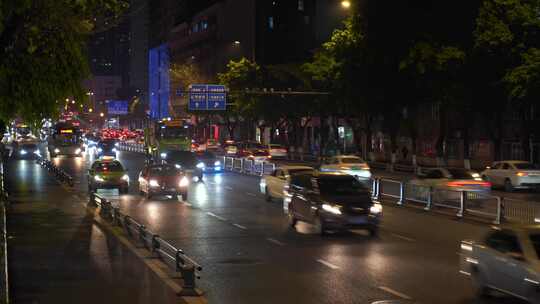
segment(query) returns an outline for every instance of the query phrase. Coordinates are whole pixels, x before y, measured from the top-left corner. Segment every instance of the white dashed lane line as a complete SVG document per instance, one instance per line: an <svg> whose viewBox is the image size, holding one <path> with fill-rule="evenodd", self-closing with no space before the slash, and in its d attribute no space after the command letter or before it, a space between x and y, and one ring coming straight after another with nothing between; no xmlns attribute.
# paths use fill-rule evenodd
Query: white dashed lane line
<svg viewBox="0 0 540 304"><path fill-rule="evenodd" d="M317 263L318 262L332 269L336 270L340 268L340 267L329 262L321 259L317 259Z"/></svg>
<svg viewBox="0 0 540 304"><path fill-rule="evenodd" d="M206 212L207 215L214 217L222 221L226 221L226 219L222 217L211 212Z"/></svg>
<svg viewBox="0 0 540 304"><path fill-rule="evenodd" d="M391 233L392 236L403 240L411 242L415 242L416 240L405 236L393 233Z"/></svg>
<svg viewBox="0 0 540 304"><path fill-rule="evenodd" d="M240 229L247 230L247 228L246 227L239 224L236 224L236 223L232 225Z"/></svg>
<svg viewBox="0 0 540 304"><path fill-rule="evenodd" d="M247 192L246 195L254 197L256 197L256 194Z"/></svg>
<svg viewBox="0 0 540 304"><path fill-rule="evenodd" d="M286 244L284 243L272 238L267 238L267 242L268 241L279 246L283 246Z"/></svg>
<svg viewBox="0 0 540 304"><path fill-rule="evenodd" d="M400 292L394 290L388 287L384 286L379 286L378 288L388 293L403 299L407 300L411 300L413 299L409 296Z"/></svg>

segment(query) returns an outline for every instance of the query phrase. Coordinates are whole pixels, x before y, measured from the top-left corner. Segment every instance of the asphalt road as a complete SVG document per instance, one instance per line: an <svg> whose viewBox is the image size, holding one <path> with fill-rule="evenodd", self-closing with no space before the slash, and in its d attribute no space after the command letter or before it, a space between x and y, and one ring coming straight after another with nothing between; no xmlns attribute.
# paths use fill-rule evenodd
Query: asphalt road
<svg viewBox="0 0 540 304"><path fill-rule="evenodd" d="M119 196L114 190L101 193L121 206L122 210L144 224L154 232L181 248L203 266L202 278L198 283L211 303L370 303L386 300L400 300L406 303L518 303L514 300L500 296L477 301L473 296L468 279L458 273L459 240L479 237L489 228L485 225L463 221L411 209L385 206L380 237L372 238L362 231L320 237L310 225L300 223L295 230L288 228L281 204L277 202L267 203L259 192L258 178L231 173L225 173L205 176L204 182L191 185L188 202L160 199L147 200L138 194L137 177L144 161L143 155L121 151L118 158L128 168L131 181L130 194ZM93 159L87 158L55 158L54 162L73 176L78 190L85 195L87 190L86 172Z"/></svg>

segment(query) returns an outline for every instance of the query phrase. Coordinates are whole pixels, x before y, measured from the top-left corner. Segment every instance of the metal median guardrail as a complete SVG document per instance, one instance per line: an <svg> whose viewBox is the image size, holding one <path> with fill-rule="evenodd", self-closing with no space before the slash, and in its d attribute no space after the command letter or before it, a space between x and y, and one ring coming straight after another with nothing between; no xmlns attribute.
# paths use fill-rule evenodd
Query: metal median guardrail
<svg viewBox="0 0 540 304"><path fill-rule="evenodd" d="M54 174L57 179L62 182L65 183L71 187L75 186L74 185L74 181L72 176L70 175L64 170L55 165L54 163L44 158L37 158L36 163L47 169L50 173Z"/></svg>
<svg viewBox="0 0 540 304"><path fill-rule="evenodd" d="M4 187L4 176L3 165L1 162L1 155L0 158L0 304L9 304L9 286L8 263L8 248L7 243L8 235L7 231L6 212L6 206L8 203L8 196L7 192Z"/></svg>
<svg viewBox="0 0 540 304"><path fill-rule="evenodd" d="M123 142L119 142L118 147L120 150L129 152L144 153L146 152L145 147L143 144L135 143Z"/></svg>
<svg viewBox="0 0 540 304"><path fill-rule="evenodd" d="M382 178L377 178L372 181L372 195L374 199L381 200L395 200L396 205L412 205L422 208L427 211L434 210L442 210L453 213L460 218L470 215L487 219L496 225L506 221L516 222L530 224L538 223L540 220L540 202L535 202L511 199L493 195L484 192L455 190L443 187L430 187L407 182Z"/></svg>
<svg viewBox="0 0 540 304"><path fill-rule="evenodd" d="M196 279L200 279L201 266L191 258L185 254L183 250L179 249L149 230L143 225L139 223L131 217L122 213L119 207L114 206L109 200L94 193L90 195L89 204L99 208L99 212L100 216L115 226L122 227L130 238L147 249L157 258L158 258L173 271L181 274L183 285L181 296L199 296L200 294L196 289Z"/></svg>
<svg viewBox="0 0 540 304"><path fill-rule="evenodd" d="M270 174L275 170L276 164L264 161L257 161L249 159L243 158L227 157L223 157L224 170L229 171L241 173L251 175L261 176L265 175Z"/></svg>

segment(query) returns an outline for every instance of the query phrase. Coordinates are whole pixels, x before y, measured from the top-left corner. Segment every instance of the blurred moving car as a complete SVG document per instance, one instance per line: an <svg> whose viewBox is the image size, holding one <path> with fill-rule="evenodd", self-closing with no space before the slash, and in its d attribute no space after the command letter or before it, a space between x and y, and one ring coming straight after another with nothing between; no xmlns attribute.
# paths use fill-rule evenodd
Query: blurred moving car
<svg viewBox="0 0 540 304"><path fill-rule="evenodd" d="M254 152L265 151L269 156L268 147L255 141L246 141L237 144L238 149L237 154L237 156L242 157L246 157L253 154Z"/></svg>
<svg viewBox="0 0 540 304"><path fill-rule="evenodd" d="M480 296L488 295L492 291L502 292L513 297L520 298L531 303L540 303L540 226L536 225L522 226L512 226L494 227L479 241L465 240L461 242L460 263L460 273L470 277L476 294Z"/></svg>
<svg viewBox="0 0 540 304"><path fill-rule="evenodd" d="M236 156L239 151L239 149L238 145L231 141L227 141L224 145L223 148L225 156Z"/></svg>
<svg viewBox="0 0 540 304"><path fill-rule="evenodd" d="M260 183L260 191L265 195L266 201L271 201L275 198L284 200L285 198L289 196L288 191L292 176L300 174L306 174L311 175L315 172L314 168L307 166L281 166L273 171L271 175L266 175L261 178Z"/></svg>
<svg viewBox="0 0 540 304"><path fill-rule="evenodd" d="M369 165L361 158L357 156L353 155L341 155L339 156L334 156L327 159L325 161L320 167L320 171L325 172L339 172L354 176L360 179L370 179L372 175L370 169Z"/></svg>
<svg viewBox="0 0 540 304"><path fill-rule="evenodd" d="M290 186L291 200L288 207L289 224L293 228L299 220L314 224L319 234L323 235L329 230L344 230L360 228L367 229L372 236L377 235L379 222L382 215L382 204L372 201L369 190L365 185L352 176L338 172L326 173L321 172L312 176L308 175L299 175L294 178Z"/></svg>
<svg viewBox="0 0 540 304"><path fill-rule="evenodd" d="M282 145L278 144L268 144L268 146L269 154L270 154L272 158L276 159L277 158L286 158L288 157L287 148Z"/></svg>
<svg viewBox="0 0 540 304"><path fill-rule="evenodd" d="M198 163L202 163L205 165L202 169L204 173L211 173L220 172L223 170L223 166L221 162L220 158L218 158L216 154L207 150L208 151L202 151L196 152L196 157L198 161Z"/></svg>
<svg viewBox="0 0 540 304"><path fill-rule="evenodd" d="M189 179L183 171L172 165L164 164L155 164L151 165L145 166L139 175L138 182L139 180L139 192L149 198L155 195L172 195L174 199L179 195L181 195L182 199L187 200L188 191L189 183L190 185Z"/></svg>
<svg viewBox="0 0 540 304"><path fill-rule="evenodd" d="M129 181L129 177L126 170L119 161L109 158L104 158L106 159L97 160L93 163L90 170L88 170L88 192L95 192L99 189L118 189L119 193L123 194L128 193Z"/></svg>
<svg viewBox="0 0 540 304"><path fill-rule="evenodd" d="M104 140L100 140L96 145L94 154L96 158L107 156L116 157L117 148L116 147L116 140L106 139Z"/></svg>
<svg viewBox="0 0 540 304"><path fill-rule="evenodd" d="M249 160L254 160L252 161L260 162L269 161L272 157L269 152L270 151L262 149L260 150L249 151L245 154L245 158Z"/></svg>
<svg viewBox="0 0 540 304"><path fill-rule="evenodd" d="M41 153L38 146L34 143L22 143L18 145L16 150L13 156L20 159L35 159L41 156Z"/></svg>
<svg viewBox="0 0 540 304"><path fill-rule="evenodd" d="M203 175L203 170L206 165L202 162L197 160L196 153L189 151L169 151L161 153L160 157L163 162L168 164L173 165L178 169L182 170L189 176L190 176L197 181L202 181Z"/></svg>
<svg viewBox="0 0 540 304"><path fill-rule="evenodd" d="M436 168L430 170L426 173L421 175L409 182L410 188L414 196L421 197L427 197L430 188L434 188L438 191L433 191L433 201L459 201L461 197L461 192L467 192L467 199L471 199L484 198L491 194L491 183L484 181L480 178L480 174L471 170L463 169Z"/></svg>
<svg viewBox="0 0 540 304"><path fill-rule="evenodd" d="M493 186L499 186L504 187L504 190L510 192L516 189L523 189L540 188L540 169L528 161L515 161L501 161L495 162L489 167L481 173L482 178L487 181L491 182Z"/></svg>

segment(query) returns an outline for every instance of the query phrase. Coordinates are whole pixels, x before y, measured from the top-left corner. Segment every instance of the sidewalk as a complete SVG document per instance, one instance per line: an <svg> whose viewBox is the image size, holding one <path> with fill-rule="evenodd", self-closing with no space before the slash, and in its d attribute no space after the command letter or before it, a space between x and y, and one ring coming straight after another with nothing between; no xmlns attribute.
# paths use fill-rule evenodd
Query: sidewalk
<svg viewBox="0 0 540 304"><path fill-rule="evenodd" d="M181 301L137 256L122 245L112 236L95 224L92 217L82 205L82 201L62 187L40 167L31 161L13 161L6 165L6 180L10 194L11 206L8 213L10 290L12 303L157 303L180 303Z"/></svg>

